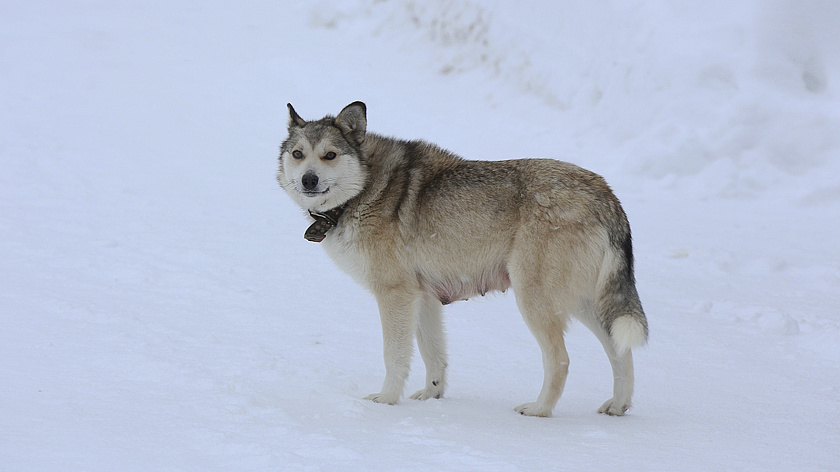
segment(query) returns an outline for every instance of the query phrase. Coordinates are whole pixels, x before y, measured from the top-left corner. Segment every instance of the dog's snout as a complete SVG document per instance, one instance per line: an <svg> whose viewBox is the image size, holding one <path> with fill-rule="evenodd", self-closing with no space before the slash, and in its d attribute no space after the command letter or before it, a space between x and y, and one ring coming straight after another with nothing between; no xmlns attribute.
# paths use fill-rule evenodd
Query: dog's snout
<svg viewBox="0 0 840 472"><path fill-rule="evenodd" d="M302 185L305 190L312 191L316 189L319 181L318 177L315 173L311 172L306 172L303 176L301 180Z"/></svg>

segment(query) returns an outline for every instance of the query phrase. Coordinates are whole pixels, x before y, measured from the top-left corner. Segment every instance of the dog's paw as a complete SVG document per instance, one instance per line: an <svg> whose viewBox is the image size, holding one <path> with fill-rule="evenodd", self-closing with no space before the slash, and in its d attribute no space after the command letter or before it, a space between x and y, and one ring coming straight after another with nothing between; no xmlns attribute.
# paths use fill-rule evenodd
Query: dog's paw
<svg viewBox="0 0 840 472"><path fill-rule="evenodd" d="M614 398L611 398L604 403L598 410L598 413L606 414L612 416L623 416L626 412L632 405L628 402L616 402Z"/></svg>
<svg viewBox="0 0 840 472"><path fill-rule="evenodd" d="M400 395L389 394L385 392L381 392L366 396L364 399L372 401L376 403L380 403L392 405L396 404L398 402Z"/></svg>
<svg viewBox="0 0 840 472"><path fill-rule="evenodd" d="M427 387L412 394L410 398L416 400L427 400L431 398L440 399L443 395L443 389L438 386L434 386L431 388Z"/></svg>
<svg viewBox="0 0 840 472"><path fill-rule="evenodd" d="M545 417L549 417L552 415L551 408L546 408L542 406L536 402L528 403L516 407L514 410L522 415L527 416Z"/></svg>

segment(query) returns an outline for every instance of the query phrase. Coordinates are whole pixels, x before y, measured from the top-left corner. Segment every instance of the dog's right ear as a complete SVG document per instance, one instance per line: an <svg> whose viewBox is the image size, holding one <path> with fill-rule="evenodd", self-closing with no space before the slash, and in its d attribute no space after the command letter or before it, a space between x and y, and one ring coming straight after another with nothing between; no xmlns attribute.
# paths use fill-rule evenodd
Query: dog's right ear
<svg viewBox="0 0 840 472"><path fill-rule="evenodd" d="M306 125L306 121L301 118L296 112L290 102L286 104L289 110L290 115L289 120L289 127L295 126L302 127Z"/></svg>

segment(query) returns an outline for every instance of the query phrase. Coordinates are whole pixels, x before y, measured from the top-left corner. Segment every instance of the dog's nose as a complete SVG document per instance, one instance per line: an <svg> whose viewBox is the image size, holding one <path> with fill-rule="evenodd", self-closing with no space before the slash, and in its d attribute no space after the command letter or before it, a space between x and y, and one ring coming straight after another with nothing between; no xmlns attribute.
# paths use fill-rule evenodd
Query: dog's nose
<svg viewBox="0 0 840 472"><path fill-rule="evenodd" d="M305 190L309 190L310 191L315 190L318 184L319 180L318 176L314 173L308 171L302 178L301 182Z"/></svg>

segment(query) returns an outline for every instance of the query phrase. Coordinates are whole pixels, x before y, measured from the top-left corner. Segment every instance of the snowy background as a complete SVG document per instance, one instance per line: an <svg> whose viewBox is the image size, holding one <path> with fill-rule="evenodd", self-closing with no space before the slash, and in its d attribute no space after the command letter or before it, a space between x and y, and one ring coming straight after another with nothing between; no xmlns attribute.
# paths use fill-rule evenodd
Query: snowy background
<svg viewBox="0 0 840 472"><path fill-rule="evenodd" d="M0 3L0 471L425 470L840 470L840 70L840 3L832 0L472 2L462 0L309 2L37 1ZM381 336L374 300L328 261L319 246L303 240L306 219L274 182L277 148L285 135L288 101L308 120L335 113L355 99L367 102L370 130L403 138L426 138L469 158L556 157L604 174L623 202L633 226L639 290L651 324L650 344L636 352L636 406L622 419L595 414L612 392L608 359L591 333L576 324L567 335L572 364L565 394L550 419L520 417L511 408L536 397L543 378L539 350L507 293L447 306L451 383L445 399L385 406L360 400L382 385ZM406 392L422 387L424 371L417 355Z"/></svg>

